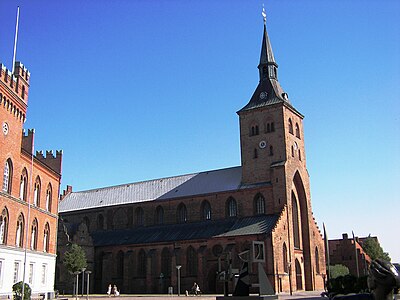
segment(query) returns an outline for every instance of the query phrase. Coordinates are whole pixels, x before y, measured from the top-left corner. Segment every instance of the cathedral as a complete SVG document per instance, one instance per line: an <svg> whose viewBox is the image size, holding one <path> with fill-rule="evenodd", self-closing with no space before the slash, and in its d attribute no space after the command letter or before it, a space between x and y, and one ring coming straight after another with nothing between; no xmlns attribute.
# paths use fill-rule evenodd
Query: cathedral
<svg viewBox="0 0 400 300"><path fill-rule="evenodd" d="M240 128L241 165L232 167L76 192L69 185L61 197L59 209L58 250L56 276L56 289L66 292L72 292L73 279L62 265L63 254L70 243L77 243L85 250L88 261L87 270L91 270L90 293L104 293L109 284L116 284L122 293L166 293L172 288L175 294L179 286L181 293L197 282L204 293L223 293L225 287L232 294L235 275L242 265L240 254L253 248L254 242L262 244L266 254L262 266L276 293L306 290L323 290L326 276L324 246L321 234L312 213L309 177L307 172L303 125L303 115L296 109L278 81L278 65L274 56L264 20L260 60L258 65L259 81L253 95L238 112ZM249 260L250 283L257 283L257 267L255 261ZM252 287L251 292L258 291Z"/></svg>

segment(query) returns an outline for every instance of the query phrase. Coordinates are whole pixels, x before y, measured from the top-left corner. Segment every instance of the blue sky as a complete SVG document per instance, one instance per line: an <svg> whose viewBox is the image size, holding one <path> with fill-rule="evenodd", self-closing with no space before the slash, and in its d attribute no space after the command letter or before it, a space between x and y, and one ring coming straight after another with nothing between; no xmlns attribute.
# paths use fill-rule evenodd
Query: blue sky
<svg viewBox="0 0 400 300"><path fill-rule="evenodd" d="M17 59L22 61L31 72L28 118L24 128L36 128L36 150L62 149L64 153L62 187L72 185L75 191L240 165L239 129L236 111L248 102L258 82L258 64L262 34L261 1L164 1L98 0L94 1L2 0L0 4L0 61L11 69L16 6L20 4L21 12ZM399 231L400 133L400 2L395 0L375 1L324 1L310 0L298 1L265 1L268 30L279 69L279 80L294 105L305 117L304 123L307 163L310 176L313 212L321 229L324 221L331 238L340 238L342 233L354 231L357 236L376 235L394 261L400 262Z"/></svg>

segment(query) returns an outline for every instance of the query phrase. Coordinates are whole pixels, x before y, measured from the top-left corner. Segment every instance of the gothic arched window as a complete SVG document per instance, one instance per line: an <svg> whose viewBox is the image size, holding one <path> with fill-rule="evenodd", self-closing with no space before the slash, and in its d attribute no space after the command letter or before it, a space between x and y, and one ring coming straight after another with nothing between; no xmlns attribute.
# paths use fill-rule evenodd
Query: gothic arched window
<svg viewBox="0 0 400 300"><path fill-rule="evenodd" d="M237 209L237 205L236 201L233 197L229 197L227 201L227 206L226 204L227 210L227 216L230 217L236 217L238 213Z"/></svg>
<svg viewBox="0 0 400 300"><path fill-rule="evenodd" d="M138 254L138 276L141 277L145 277L146 275L146 254L144 250L142 249L141 249Z"/></svg>
<svg viewBox="0 0 400 300"><path fill-rule="evenodd" d="M38 227L38 223L36 218L35 218L32 223L31 232L31 242L30 246L31 250L35 250L37 249L37 245Z"/></svg>
<svg viewBox="0 0 400 300"><path fill-rule="evenodd" d="M257 215L261 214L265 214L265 200L262 194L258 193L255 197L254 199L254 203L255 213Z"/></svg>
<svg viewBox="0 0 400 300"><path fill-rule="evenodd" d="M34 192L33 205L39 207L40 205L40 199L41 183L40 178L38 175L35 181L34 190Z"/></svg>
<svg viewBox="0 0 400 300"><path fill-rule="evenodd" d="M202 220L211 220L211 207L210 203L206 200L204 200L202 204Z"/></svg>
<svg viewBox="0 0 400 300"><path fill-rule="evenodd" d="M123 251L119 251L117 255L117 278L121 278L122 279L124 275L124 255Z"/></svg>
<svg viewBox="0 0 400 300"><path fill-rule="evenodd" d="M17 220L16 233L15 245L18 247L23 247L24 233L24 217L22 213L21 213L18 218Z"/></svg>
<svg viewBox="0 0 400 300"><path fill-rule="evenodd" d="M143 226L144 224L144 212L142 208L141 207L137 207L139 208L136 208L135 213L135 224L138 226Z"/></svg>
<svg viewBox="0 0 400 300"><path fill-rule="evenodd" d="M293 124L291 119L290 117L288 121L289 123L289 133L293 134Z"/></svg>
<svg viewBox="0 0 400 300"><path fill-rule="evenodd" d="M12 174L12 163L11 159L8 159L5 164L3 175L3 186L2 190L5 192L10 194L11 192Z"/></svg>
<svg viewBox="0 0 400 300"><path fill-rule="evenodd" d="M52 189L51 184L49 184L46 191L46 210L50 212L51 211L52 203Z"/></svg>
<svg viewBox="0 0 400 300"><path fill-rule="evenodd" d="M283 245L283 253L282 251L283 258L282 263L283 261L283 269L285 273L289 273L288 267L288 263L287 248L285 242Z"/></svg>
<svg viewBox="0 0 400 300"><path fill-rule="evenodd" d="M293 228L294 248L300 248L300 228L299 219L298 206L296 197L292 191L292 210Z"/></svg>
<svg viewBox="0 0 400 300"><path fill-rule="evenodd" d="M192 246L189 246L187 249L187 276L193 276L197 275L197 256L196 252Z"/></svg>
<svg viewBox="0 0 400 300"><path fill-rule="evenodd" d="M28 180L28 174L26 168L24 168L21 175L20 182L20 199L26 201L27 199Z"/></svg>
<svg viewBox="0 0 400 300"><path fill-rule="evenodd" d="M156 224L160 225L164 223L164 211L162 207L163 206L157 206L156 211Z"/></svg>
<svg viewBox="0 0 400 300"><path fill-rule="evenodd" d="M178 223L186 223L187 221L187 211L186 207L182 202L178 207L177 214L178 212L177 218L178 216Z"/></svg>
<svg viewBox="0 0 400 300"><path fill-rule="evenodd" d="M273 156L273 148L272 144L269 148L269 155L272 156Z"/></svg>
<svg viewBox="0 0 400 300"><path fill-rule="evenodd" d="M316 247L315 250L315 263L316 273L319 274L320 274L319 258L319 254L318 247Z"/></svg>
<svg viewBox="0 0 400 300"><path fill-rule="evenodd" d="M45 252L49 252L49 247L50 231L50 227L48 223L46 223L44 231L43 242L43 251Z"/></svg>
<svg viewBox="0 0 400 300"><path fill-rule="evenodd" d="M300 129L298 123L297 124L296 122L295 127L296 132L295 133L297 138L300 138Z"/></svg>
<svg viewBox="0 0 400 300"><path fill-rule="evenodd" d="M4 208L0 216L0 244L5 244L7 243L8 229L8 212L6 208Z"/></svg>
<svg viewBox="0 0 400 300"><path fill-rule="evenodd" d="M171 257L169 249L165 247L166 248L163 248L161 255L161 271L163 274L165 278L167 278L171 276Z"/></svg>

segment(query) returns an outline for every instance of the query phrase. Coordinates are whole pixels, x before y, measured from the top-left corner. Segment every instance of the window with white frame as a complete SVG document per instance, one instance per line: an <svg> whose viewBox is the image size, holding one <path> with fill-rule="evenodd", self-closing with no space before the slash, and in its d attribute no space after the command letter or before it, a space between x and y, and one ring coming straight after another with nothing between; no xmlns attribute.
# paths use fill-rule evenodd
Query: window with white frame
<svg viewBox="0 0 400 300"><path fill-rule="evenodd" d="M46 274L47 268L46 264L43 264L42 267L42 277L41 281L42 285L45 285L46 283Z"/></svg>
<svg viewBox="0 0 400 300"><path fill-rule="evenodd" d="M28 281L31 286L33 282L34 267L34 264L32 263L30 263L29 268L29 276Z"/></svg>
<svg viewBox="0 0 400 300"><path fill-rule="evenodd" d="M20 262L16 262L18 261L14 262L14 270L13 283L17 283L19 280L19 272Z"/></svg>
<svg viewBox="0 0 400 300"><path fill-rule="evenodd" d="M2 281L3 267L3 260L0 260L0 288L2 285Z"/></svg>

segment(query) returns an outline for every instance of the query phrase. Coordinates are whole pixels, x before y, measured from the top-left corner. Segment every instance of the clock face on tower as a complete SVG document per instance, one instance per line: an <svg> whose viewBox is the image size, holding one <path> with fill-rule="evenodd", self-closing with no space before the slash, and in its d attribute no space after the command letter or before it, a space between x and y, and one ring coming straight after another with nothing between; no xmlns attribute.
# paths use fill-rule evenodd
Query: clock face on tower
<svg viewBox="0 0 400 300"><path fill-rule="evenodd" d="M259 97L261 98L259 99L265 100L267 97L267 92L261 92Z"/></svg>
<svg viewBox="0 0 400 300"><path fill-rule="evenodd" d="M2 130L4 135L7 135L9 131L9 127L7 123L5 122L3 122L2 126Z"/></svg>

